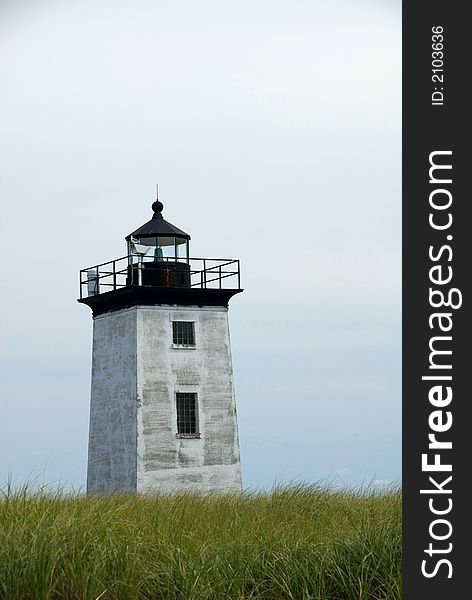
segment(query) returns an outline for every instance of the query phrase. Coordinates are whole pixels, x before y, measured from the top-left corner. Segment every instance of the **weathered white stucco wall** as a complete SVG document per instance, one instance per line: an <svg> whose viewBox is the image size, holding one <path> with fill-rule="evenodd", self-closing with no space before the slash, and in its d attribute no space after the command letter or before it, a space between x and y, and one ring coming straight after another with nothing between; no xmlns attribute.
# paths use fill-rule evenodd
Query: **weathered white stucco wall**
<svg viewBox="0 0 472 600"><path fill-rule="evenodd" d="M120 490L127 491L152 491L169 492L185 490L206 491L241 491L241 477L238 436L227 309L223 307L181 307L160 305L135 307L101 315L95 319L94 334L88 491ZM198 394L198 420L201 437L196 439L178 438L177 433L176 392L193 392ZM174 348L172 337L173 320L195 322L196 348Z"/></svg>
<svg viewBox="0 0 472 600"><path fill-rule="evenodd" d="M136 492L136 311L135 307L125 310L99 316L94 319L93 330L91 402L90 416L87 491L92 493L117 490L127 492Z"/></svg>
<svg viewBox="0 0 472 600"><path fill-rule="evenodd" d="M137 382L138 386L137 491L156 489L166 492L175 490L226 491L241 491L241 478L239 448L227 309L223 307L184 307L151 306L139 308L137 316ZM201 439L186 439L177 437L176 392L193 392L198 394L198 419ZM172 337L172 321L194 321L196 346L193 350L174 347Z"/></svg>

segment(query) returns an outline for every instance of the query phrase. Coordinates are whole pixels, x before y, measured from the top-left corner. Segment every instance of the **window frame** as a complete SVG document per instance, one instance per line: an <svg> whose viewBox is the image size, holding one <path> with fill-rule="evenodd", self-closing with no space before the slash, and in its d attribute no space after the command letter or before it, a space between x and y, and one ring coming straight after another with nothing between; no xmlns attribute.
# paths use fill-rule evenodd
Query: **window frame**
<svg viewBox="0 0 472 600"><path fill-rule="evenodd" d="M172 345L174 348L185 349L196 349L196 325L194 320L171 320L172 338ZM179 343L174 340L179 338L175 334L175 330L174 325L178 324L189 324L192 326L191 328L193 340L193 343Z"/></svg>
<svg viewBox="0 0 472 600"><path fill-rule="evenodd" d="M176 437L186 439L197 439L201 437L201 434L199 430L199 401L197 392L183 391L175 392L176 423L177 432L176 433ZM179 431L179 427L182 423L182 419L179 419L179 396L193 396L194 401L195 421L194 426L195 432L189 432ZM181 397L181 401L185 401L185 399ZM188 429L192 429L189 426Z"/></svg>

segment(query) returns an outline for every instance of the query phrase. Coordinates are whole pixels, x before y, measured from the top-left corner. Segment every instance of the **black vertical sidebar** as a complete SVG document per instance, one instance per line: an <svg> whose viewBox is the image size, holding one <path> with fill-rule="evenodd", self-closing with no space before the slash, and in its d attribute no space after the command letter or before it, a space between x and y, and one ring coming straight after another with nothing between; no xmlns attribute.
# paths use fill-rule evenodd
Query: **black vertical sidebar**
<svg viewBox="0 0 472 600"><path fill-rule="evenodd" d="M403 3L403 497L403 599L408 600L462 599L472 594L469 580L472 576L471 552L472 472L472 421L470 417L472 394L472 333L471 321L472 231L472 170L470 102L466 94L472 83L472 36L467 3L422 0ZM438 460L439 468L452 470L424 470L421 462L423 453L429 466ZM432 434L438 445L430 448ZM446 400L449 386L453 400ZM431 161L438 166L430 173ZM442 306L441 291L445 300Z"/></svg>

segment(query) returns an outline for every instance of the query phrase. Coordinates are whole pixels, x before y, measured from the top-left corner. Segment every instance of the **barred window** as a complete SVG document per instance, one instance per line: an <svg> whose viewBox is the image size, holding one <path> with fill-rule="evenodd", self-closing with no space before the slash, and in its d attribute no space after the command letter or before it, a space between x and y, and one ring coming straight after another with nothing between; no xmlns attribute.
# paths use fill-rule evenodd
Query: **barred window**
<svg viewBox="0 0 472 600"><path fill-rule="evenodd" d="M173 343L179 345L191 346L195 346L195 331L194 322L190 322L186 321L183 322L177 321L172 322L173 328Z"/></svg>
<svg viewBox="0 0 472 600"><path fill-rule="evenodd" d="M177 433L183 435L198 435L197 426L197 393L176 393L177 415Z"/></svg>

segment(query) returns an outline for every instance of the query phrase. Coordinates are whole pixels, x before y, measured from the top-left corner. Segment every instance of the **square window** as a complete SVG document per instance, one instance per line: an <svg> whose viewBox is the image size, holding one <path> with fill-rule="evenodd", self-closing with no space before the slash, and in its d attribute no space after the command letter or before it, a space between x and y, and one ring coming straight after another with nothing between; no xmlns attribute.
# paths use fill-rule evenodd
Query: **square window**
<svg viewBox="0 0 472 600"><path fill-rule="evenodd" d="M173 330L173 343L177 345L190 346L195 346L195 323L186 321L183 322L179 321L172 322Z"/></svg>
<svg viewBox="0 0 472 600"><path fill-rule="evenodd" d="M197 429L197 393L176 393L177 415L177 431L178 435L199 436Z"/></svg>

